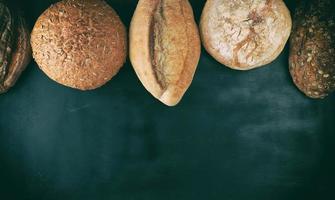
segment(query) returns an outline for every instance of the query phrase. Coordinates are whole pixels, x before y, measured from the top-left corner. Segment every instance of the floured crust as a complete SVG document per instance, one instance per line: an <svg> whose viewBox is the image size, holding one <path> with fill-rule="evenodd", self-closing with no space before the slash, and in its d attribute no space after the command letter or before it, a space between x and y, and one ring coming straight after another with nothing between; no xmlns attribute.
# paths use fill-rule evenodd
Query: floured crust
<svg viewBox="0 0 335 200"><path fill-rule="evenodd" d="M179 102L191 83L200 57L200 40L198 30L194 18L192 8L187 0L140 0L137 7L132 20L130 30L130 56L134 69L145 88L155 97L167 105L171 106L175 105Z"/></svg>
<svg viewBox="0 0 335 200"><path fill-rule="evenodd" d="M83 90L89 90L97 88L103 85L111 79L119 70L125 62L127 53L127 46L126 29L117 14L106 2L99 0L64 0L53 5L42 14L37 21L32 32L31 41L33 52L33 57L41 69L52 79L66 86Z"/></svg>
<svg viewBox="0 0 335 200"><path fill-rule="evenodd" d="M294 17L295 20L290 41L290 55L289 60L290 72L294 82L299 89L308 96L312 98L323 98L335 90L335 59L334 55L335 51L335 16L333 15L335 4L332 0L307 0L301 2L296 11Z"/></svg>
<svg viewBox="0 0 335 200"><path fill-rule="evenodd" d="M200 28L203 44L207 51L217 60L228 67L239 70L248 70L265 65L273 61L282 51L289 37L292 24L290 13L286 6L282 0L208 0L206 4L201 17Z"/></svg>

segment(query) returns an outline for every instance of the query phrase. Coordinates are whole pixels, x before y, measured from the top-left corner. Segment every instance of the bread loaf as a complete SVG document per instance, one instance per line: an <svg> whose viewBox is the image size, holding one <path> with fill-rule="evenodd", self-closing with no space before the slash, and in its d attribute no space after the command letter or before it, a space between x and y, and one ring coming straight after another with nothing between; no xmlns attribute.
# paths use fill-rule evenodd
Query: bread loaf
<svg viewBox="0 0 335 200"><path fill-rule="evenodd" d="M191 83L200 57L200 40L198 30L194 18L191 6L187 0L140 0L138 4L131 23L130 32L130 58L135 71L145 88L155 97L167 105L174 106L179 102Z"/></svg>
<svg viewBox="0 0 335 200"><path fill-rule="evenodd" d="M292 34L290 41L290 45L289 68L294 82L299 89L308 96L312 98L323 98L335 90L335 59L334 55L335 49L335 17L334 12L335 6L335 2L331 0L308 0L304 1L301 1L294 15L294 24Z"/></svg>
<svg viewBox="0 0 335 200"><path fill-rule="evenodd" d="M9 90L16 82L29 63L31 59L31 49L29 41L30 33L27 26L24 18L15 10L10 8L4 3L0 1L0 25L1 23L0 32L1 37L0 44L0 93L3 93Z"/></svg>
<svg viewBox="0 0 335 200"><path fill-rule="evenodd" d="M201 16L200 29L203 44L207 51L219 62L231 68L239 70L248 70L265 65L276 59L283 49L289 37L292 25L290 13L286 6L282 0L207 0Z"/></svg>
<svg viewBox="0 0 335 200"><path fill-rule="evenodd" d="M127 53L127 36L125 27L117 14L105 1L99 0L63 0L53 5L44 12L38 19L33 29L31 39L31 43L33 51L33 57L39 66L49 77L57 82L66 86L82 90L91 90L100 87L110 80L119 70L125 62Z"/></svg>

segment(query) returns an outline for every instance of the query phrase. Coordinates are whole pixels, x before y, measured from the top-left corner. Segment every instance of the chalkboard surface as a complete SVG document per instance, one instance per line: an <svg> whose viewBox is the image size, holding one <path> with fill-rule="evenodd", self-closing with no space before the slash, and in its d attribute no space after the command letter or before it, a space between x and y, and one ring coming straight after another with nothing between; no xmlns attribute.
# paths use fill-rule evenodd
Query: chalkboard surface
<svg viewBox="0 0 335 200"><path fill-rule="evenodd" d="M178 106L171 108L165 106L153 98L141 85L128 61L117 76L105 86L93 91L83 92L64 87L53 82L39 70L36 64L32 62L15 87L6 94L0 96L0 199L10 200L173 200L278 200L335 199L335 155L335 95L322 100L310 100L299 92L293 84L288 71L288 51L287 47L277 60L266 67L246 72L241 72L228 69L217 62L203 50L201 59L192 85ZM21 5L32 27L37 17L54 1L44 0L24 0L15 2ZM137 1L110 1L128 27ZM199 19L205 0L192 0L197 21ZM295 7L291 1L286 1L291 10Z"/></svg>

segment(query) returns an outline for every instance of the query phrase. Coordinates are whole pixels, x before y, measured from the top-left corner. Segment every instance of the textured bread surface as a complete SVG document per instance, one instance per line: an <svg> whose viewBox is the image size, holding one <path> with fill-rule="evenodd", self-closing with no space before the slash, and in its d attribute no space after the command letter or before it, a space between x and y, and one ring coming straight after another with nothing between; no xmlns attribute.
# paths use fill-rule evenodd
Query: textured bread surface
<svg viewBox="0 0 335 200"><path fill-rule="evenodd" d="M31 59L31 49L29 41L30 41L30 33L27 27L25 20L13 10L11 10L4 4L0 1L0 13L1 19L0 23L1 25L0 32L1 36L0 47L0 93L7 92L10 88L14 86L18 79L29 63Z"/></svg>
<svg viewBox="0 0 335 200"><path fill-rule="evenodd" d="M288 9L282 0L208 0L205 6L201 17L200 30L203 44L207 51L219 62L231 68L239 70L248 70L268 64L277 58L284 48L290 34L292 23L291 17Z"/></svg>
<svg viewBox="0 0 335 200"><path fill-rule="evenodd" d="M301 1L295 13L293 29L290 41L290 47L289 68L294 82L299 89L308 96L312 98L323 98L335 90L335 16L334 12L335 6L335 2L330 0L309 0L305 1Z"/></svg>
<svg viewBox="0 0 335 200"><path fill-rule="evenodd" d="M25 70L31 59L31 54L30 37L30 33L28 29L24 19L22 17L18 17L17 34L17 38L9 67L6 77L6 78L3 85L6 89L7 90L14 86L14 85L20 76L23 71Z"/></svg>
<svg viewBox="0 0 335 200"><path fill-rule="evenodd" d="M195 24L192 7L187 0L140 0L138 4L131 23L130 32L130 58L133 66L140 80L144 86L153 96L161 101L166 105L173 106L179 102L191 83L200 57L200 39L196 23Z"/></svg>
<svg viewBox="0 0 335 200"><path fill-rule="evenodd" d="M33 57L41 69L53 80L66 86L82 90L89 90L97 88L103 85L111 79L117 73L124 63L127 55L127 45L126 30L118 15L105 1L97 0L64 0L53 5L44 12L38 19L33 29L31 39L31 43L33 51Z"/></svg>
<svg viewBox="0 0 335 200"><path fill-rule="evenodd" d="M0 2L0 17L1 22L0 31L1 36L0 39L0 83L3 83L4 79L5 79L9 63L10 63L12 53L13 49L14 31L15 28L14 23L14 18L11 13L9 9L4 3Z"/></svg>

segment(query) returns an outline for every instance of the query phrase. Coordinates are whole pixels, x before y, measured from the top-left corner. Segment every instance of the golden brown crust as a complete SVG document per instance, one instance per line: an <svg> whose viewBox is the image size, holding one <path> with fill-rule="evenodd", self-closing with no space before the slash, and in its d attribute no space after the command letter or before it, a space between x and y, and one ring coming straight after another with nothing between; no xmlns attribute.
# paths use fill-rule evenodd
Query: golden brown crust
<svg viewBox="0 0 335 200"><path fill-rule="evenodd" d="M292 23L289 11L282 0L238 0L234 1L228 0L208 0L205 6L201 17L200 30L203 44L207 51L219 62L233 69L242 70L247 70L259 67L268 64L277 58L284 48L290 34Z"/></svg>
<svg viewBox="0 0 335 200"><path fill-rule="evenodd" d="M33 51L33 57L41 69L52 79L66 86L83 90L89 90L97 88L103 85L111 79L117 73L124 63L127 55L127 45L126 30L118 15L106 2L99 0L88 0L84 1L78 0L64 0L53 5L42 14L37 21L32 32L31 43Z"/></svg>
<svg viewBox="0 0 335 200"><path fill-rule="evenodd" d="M152 95L167 105L174 106L179 102L191 83L200 57L200 40L198 30L194 18L192 8L187 0L140 0L137 7L132 20L130 30L130 58L136 73L144 86Z"/></svg>
<svg viewBox="0 0 335 200"><path fill-rule="evenodd" d="M334 55L335 49L335 17L333 13L333 9L335 6L335 2L328 0L307 0L301 2L294 15L294 24L290 42L290 56L289 60L290 72L294 82L299 89L308 96L312 98L323 98L335 90L335 59Z"/></svg>

